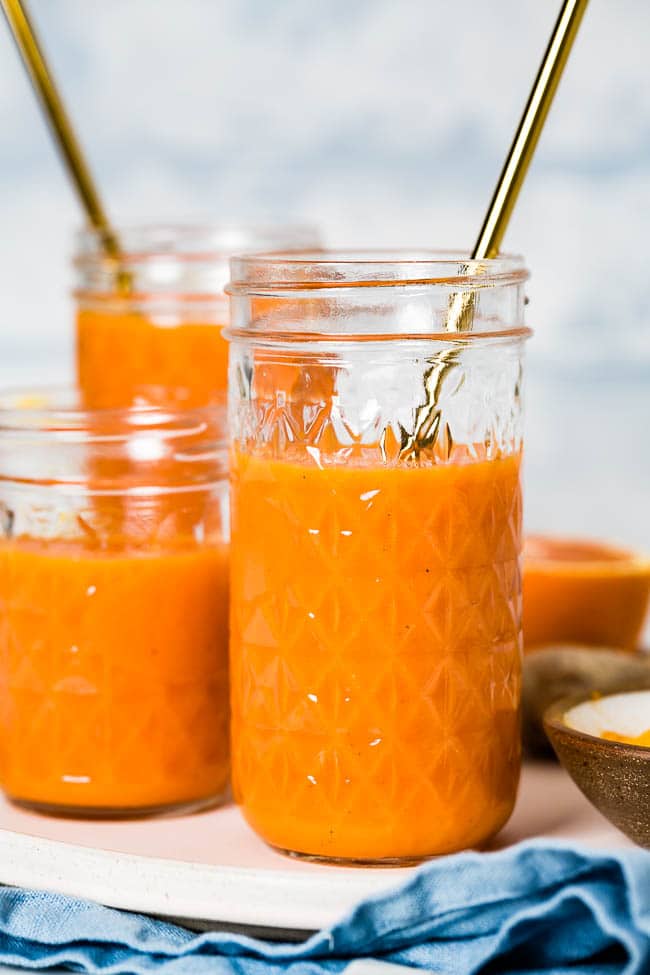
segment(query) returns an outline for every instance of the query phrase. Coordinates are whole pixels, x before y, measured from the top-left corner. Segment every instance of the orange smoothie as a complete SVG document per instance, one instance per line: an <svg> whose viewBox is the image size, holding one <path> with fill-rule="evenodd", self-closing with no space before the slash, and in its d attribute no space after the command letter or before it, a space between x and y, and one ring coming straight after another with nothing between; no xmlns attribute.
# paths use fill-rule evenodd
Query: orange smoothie
<svg viewBox="0 0 650 975"><path fill-rule="evenodd" d="M130 405L143 387L160 387L175 405L183 407L204 406L227 388L228 346L221 334L221 325L214 323L182 321L171 325L159 324L146 314L128 310L94 307L81 308L77 316L77 372L86 407L98 409Z"/></svg>
<svg viewBox="0 0 650 975"><path fill-rule="evenodd" d="M12 799L47 810L63 809L89 814L143 812L169 806L195 805L221 796L227 788L229 770L227 640L228 555L226 545L201 545L179 538L162 547L152 544L139 550L122 545L101 549L91 541L18 538L0 541L0 785Z"/></svg>
<svg viewBox="0 0 650 975"><path fill-rule="evenodd" d="M358 458L322 469L306 458L279 460L238 452L232 469L233 541L231 576L231 692L234 789L248 822L275 848L327 859L408 861L482 844L502 827L512 811L519 773L521 499L518 456L420 466L383 466Z"/></svg>

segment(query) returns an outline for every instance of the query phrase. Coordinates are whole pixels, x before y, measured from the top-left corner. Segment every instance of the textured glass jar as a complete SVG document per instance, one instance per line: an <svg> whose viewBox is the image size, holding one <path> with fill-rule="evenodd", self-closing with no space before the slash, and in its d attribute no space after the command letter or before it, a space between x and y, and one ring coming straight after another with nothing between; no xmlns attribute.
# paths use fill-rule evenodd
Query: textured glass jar
<svg viewBox="0 0 650 975"><path fill-rule="evenodd" d="M234 791L248 821L270 845L292 854L333 861L406 862L481 844L500 829L511 813L518 783L521 628L521 393L526 269L519 259L505 258L477 263L453 254L321 254L300 257L273 255L245 257L231 261L230 385L231 471L231 694Z"/></svg>
<svg viewBox="0 0 650 975"><path fill-rule="evenodd" d="M93 816L148 814L212 804L226 796L229 782L227 624L228 582L228 494L224 404L184 412L149 405L127 410L83 411L74 391L38 391L0 395L0 787L16 802L44 811Z"/></svg>
<svg viewBox="0 0 650 975"><path fill-rule="evenodd" d="M221 335L221 327L227 323L228 308L223 289L228 277L228 260L231 254L278 247L297 249L319 245L318 236L314 228L297 226L152 226L119 228L118 237L123 254L120 266L122 277L117 279L115 262L107 258L97 233L85 230L78 236L75 260L77 313L76 318L78 380L89 408L125 407L132 404L139 388L158 386L170 402L186 406L206 405L217 394L225 393L227 382L227 345Z"/></svg>

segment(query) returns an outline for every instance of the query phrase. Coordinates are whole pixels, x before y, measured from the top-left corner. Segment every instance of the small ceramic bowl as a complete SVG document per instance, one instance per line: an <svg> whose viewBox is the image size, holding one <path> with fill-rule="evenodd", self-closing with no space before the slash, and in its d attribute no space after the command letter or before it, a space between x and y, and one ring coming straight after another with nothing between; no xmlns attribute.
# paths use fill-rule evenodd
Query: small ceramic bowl
<svg viewBox="0 0 650 975"><path fill-rule="evenodd" d="M523 583L523 628L525 650L531 650L544 645L578 644L635 650L638 646L650 599L650 561L636 552L588 540L529 535L525 540Z"/></svg>
<svg viewBox="0 0 650 975"><path fill-rule="evenodd" d="M650 848L650 747L613 741L603 737L606 732L635 739L650 729L650 690L634 691L579 701L560 701L550 707L545 716L544 726L559 760L585 795L601 813L638 845Z"/></svg>

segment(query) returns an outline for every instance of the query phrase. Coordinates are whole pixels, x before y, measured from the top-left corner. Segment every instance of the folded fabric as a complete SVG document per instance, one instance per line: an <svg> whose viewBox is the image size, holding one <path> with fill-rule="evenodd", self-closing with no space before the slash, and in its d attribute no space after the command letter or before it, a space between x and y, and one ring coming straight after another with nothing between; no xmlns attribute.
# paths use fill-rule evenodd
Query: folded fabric
<svg viewBox="0 0 650 975"><path fill-rule="evenodd" d="M408 882L388 893L364 901L337 924L300 944L272 943L228 933L196 934L167 923L54 894L0 887L0 963L36 969L60 966L91 973L161 973L171 975L214 973L226 975L321 975L340 972L359 958L387 962L447 975L521 973L650 975L650 854L637 850L612 853L597 852L535 840L497 853L467 853L441 858L422 867Z"/></svg>

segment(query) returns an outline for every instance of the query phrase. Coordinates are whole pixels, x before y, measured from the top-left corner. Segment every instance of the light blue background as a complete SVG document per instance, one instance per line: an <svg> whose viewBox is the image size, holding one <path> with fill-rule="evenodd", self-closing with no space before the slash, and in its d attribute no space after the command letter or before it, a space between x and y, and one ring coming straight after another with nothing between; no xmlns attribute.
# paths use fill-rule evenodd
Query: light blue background
<svg viewBox="0 0 650 975"><path fill-rule="evenodd" d="M301 217L319 222L330 244L466 246L473 241L560 3L553 0L207 0L32 0L31 8L115 221L182 218ZM506 241L506 250L524 253L531 268L529 322L537 331L530 348L527 475L529 527L590 533L650 548L650 255L650 4L645 0L593 0ZM39 379L70 371L71 327L68 258L71 234L80 217L5 30L0 30L0 312L0 381Z"/></svg>

